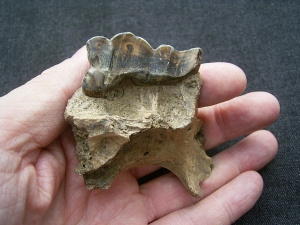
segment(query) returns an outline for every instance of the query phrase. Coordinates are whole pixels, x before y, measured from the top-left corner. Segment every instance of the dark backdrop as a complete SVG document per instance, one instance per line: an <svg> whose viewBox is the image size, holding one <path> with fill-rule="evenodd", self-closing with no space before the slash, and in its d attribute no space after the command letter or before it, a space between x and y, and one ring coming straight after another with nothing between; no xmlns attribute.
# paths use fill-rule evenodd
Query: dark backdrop
<svg viewBox="0 0 300 225"><path fill-rule="evenodd" d="M279 99L281 106L281 113L278 121L267 129L277 136L279 144L279 151L275 159L259 172L264 180L264 188L262 196L252 210L234 224L299 224L300 218L300 207L299 156L297 144L300 136L299 96L300 24L300 5L299 1L222 1L127 1L123 0L111 1L27 1L3 0L0 4L0 47L1 51L0 70L0 96L4 95L53 65L69 57L91 37L100 35L110 38L119 32L130 31L136 35L144 38L155 48L162 44L170 44L178 50L183 50L194 47L201 47L204 53L203 62L224 61L234 63L243 69L248 79L248 86L245 92L260 91L266 91L271 93ZM213 151L215 153L230 144L226 143Z"/></svg>

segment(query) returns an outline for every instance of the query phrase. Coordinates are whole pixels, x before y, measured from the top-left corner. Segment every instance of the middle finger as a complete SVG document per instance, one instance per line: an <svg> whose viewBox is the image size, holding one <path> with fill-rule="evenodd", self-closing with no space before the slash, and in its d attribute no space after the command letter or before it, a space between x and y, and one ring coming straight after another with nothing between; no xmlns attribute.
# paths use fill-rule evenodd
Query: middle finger
<svg viewBox="0 0 300 225"><path fill-rule="evenodd" d="M279 105L277 99L269 93L261 92L253 92L255 93L250 93L213 106L198 108L198 117L203 121L203 131L205 138L204 149L210 149L228 140L242 136L263 128L269 125L277 119L279 112Z"/></svg>

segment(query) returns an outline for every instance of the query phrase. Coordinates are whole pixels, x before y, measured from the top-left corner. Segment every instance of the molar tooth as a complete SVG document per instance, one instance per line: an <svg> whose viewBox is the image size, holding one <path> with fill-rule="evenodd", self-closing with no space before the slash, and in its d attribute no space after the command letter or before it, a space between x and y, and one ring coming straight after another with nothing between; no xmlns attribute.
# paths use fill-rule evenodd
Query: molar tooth
<svg viewBox="0 0 300 225"><path fill-rule="evenodd" d="M199 68L202 58L202 52L200 48L195 48L184 51L176 51L172 46L166 45L160 45L157 49L153 49L145 39L136 36L129 32L116 34L111 40L101 36L94 37L88 40L86 46L87 46L89 61L93 69L99 70L99 73L94 72L94 79L89 79L91 74L90 70L85 76L82 88L86 95L93 97L97 97L106 98L106 93L118 85L121 81L127 77L132 77L140 85L172 84L180 81L188 76L197 72ZM99 84L96 81L105 80Z"/></svg>

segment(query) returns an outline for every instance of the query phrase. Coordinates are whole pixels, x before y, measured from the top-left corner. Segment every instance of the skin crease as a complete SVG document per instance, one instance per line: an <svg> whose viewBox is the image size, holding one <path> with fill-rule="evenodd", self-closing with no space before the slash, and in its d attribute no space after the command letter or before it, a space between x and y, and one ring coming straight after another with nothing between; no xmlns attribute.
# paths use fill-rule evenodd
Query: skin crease
<svg viewBox="0 0 300 225"><path fill-rule="evenodd" d="M240 96L246 85L246 79L242 70L232 64L224 63L201 64L200 71L203 81L199 103L198 116L203 121L206 140L204 144L205 149L209 149L227 140L244 135L248 135L245 139L213 157L214 168L210 177L200 184L203 194L201 199L192 198L173 174L167 174L140 186L136 179L157 170L158 166L144 166L119 174L109 189L88 191L84 185L82 177L73 172L78 163L75 153L75 141L70 126L66 124L63 115L67 101L80 86L83 77L89 67L84 47L71 58L47 70L24 85L0 98L0 221L5 224L150 224L230 224L247 212L255 203L261 194L263 183L261 176L256 172L272 160L277 153L277 141L271 133L261 129L275 121L279 113L279 104L275 97L265 92L250 93Z"/></svg>

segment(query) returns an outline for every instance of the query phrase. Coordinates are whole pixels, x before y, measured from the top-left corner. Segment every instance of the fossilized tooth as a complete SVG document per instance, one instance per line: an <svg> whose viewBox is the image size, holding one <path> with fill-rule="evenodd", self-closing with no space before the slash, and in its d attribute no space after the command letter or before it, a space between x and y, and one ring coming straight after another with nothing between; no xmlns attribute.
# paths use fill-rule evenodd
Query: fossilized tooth
<svg viewBox="0 0 300 225"><path fill-rule="evenodd" d="M177 51L172 46L166 45L161 45L155 50L142 38L136 36L128 32L116 35L110 40L102 36L94 37L87 41L86 45L88 53L88 57L91 67L83 79L82 86L84 93L89 96L105 98L107 92L116 86L126 77L130 77L137 85L170 84L180 81L190 75L198 72L200 65L202 56L202 52L200 48L195 48L184 51Z"/></svg>
<svg viewBox="0 0 300 225"><path fill-rule="evenodd" d="M202 146L204 138L201 131L202 123L197 117L197 108L199 93L202 82L198 71L201 60L201 50L196 48L191 50L173 53L161 58L166 60L165 64L178 62L178 68L160 67L160 59L156 57L166 48L173 49L169 46L164 46L154 50L143 39L135 37L131 32L114 36L110 41L105 38L93 38L88 41L88 56L92 66L88 74L84 77L82 88L78 89L68 103L65 113L65 118L72 126L76 142L76 153L80 162L76 170L78 174L83 175L86 184L89 189L97 188L108 189L120 172L143 165L157 165L167 168L177 176L192 196L197 197L201 195L199 183L208 177L212 169L212 160L206 154ZM116 48L116 54L111 49L115 42L124 47L123 43L131 43L134 47L127 62L131 67L118 59L124 59L124 52ZM142 74L146 71L157 71L144 81ZM148 62L154 62L160 68L145 70L145 65L153 65ZM86 91L84 87L94 84L95 89ZM120 75L116 74L114 68L119 68ZM93 79L88 80L89 73L93 75ZM109 54L114 55L113 57L105 57ZM143 68L137 71L132 68ZM149 61L149 53L153 54ZM106 71L105 75L101 75L102 71ZM124 70L119 66L124 65ZM145 53L148 57L142 57Z"/></svg>

